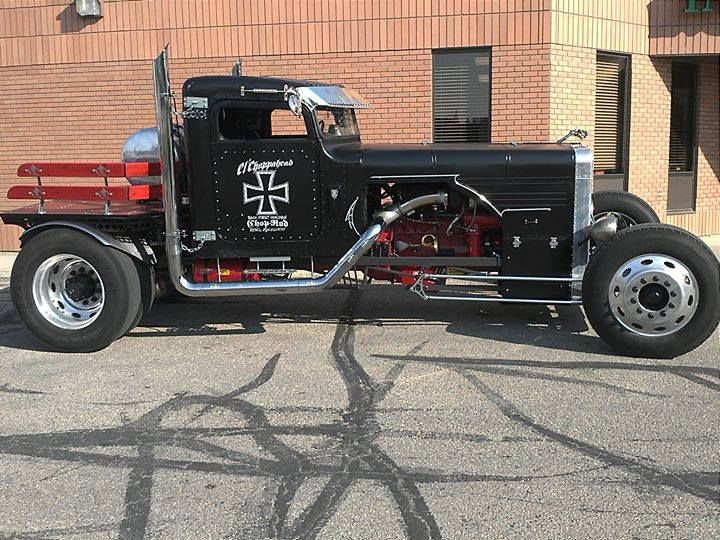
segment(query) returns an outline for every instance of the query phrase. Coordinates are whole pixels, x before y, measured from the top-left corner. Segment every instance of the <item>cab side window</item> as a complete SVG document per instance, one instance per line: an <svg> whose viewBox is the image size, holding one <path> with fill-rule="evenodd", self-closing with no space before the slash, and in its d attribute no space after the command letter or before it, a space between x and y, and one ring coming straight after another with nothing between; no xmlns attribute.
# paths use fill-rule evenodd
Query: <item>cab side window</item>
<svg viewBox="0 0 720 540"><path fill-rule="evenodd" d="M292 112L286 109L273 109L224 107L218 113L218 124L219 140L244 140L249 141L256 140L300 138L306 139L308 135L304 118L295 116Z"/></svg>

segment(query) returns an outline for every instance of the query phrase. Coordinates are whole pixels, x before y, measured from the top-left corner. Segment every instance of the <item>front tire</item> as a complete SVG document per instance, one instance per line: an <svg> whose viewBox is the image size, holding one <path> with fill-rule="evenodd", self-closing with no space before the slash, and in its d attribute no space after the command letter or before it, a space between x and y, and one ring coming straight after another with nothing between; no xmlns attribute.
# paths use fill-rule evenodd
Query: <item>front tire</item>
<svg viewBox="0 0 720 540"><path fill-rule="evenodd" d="M651 206L643 199L631 193L623 191L606 190L593 193L592 199L593 203L593 215L595 220L609 214L615 215L618 220L618 230L637 225L648 223L660 223L659 217Z"/></svg>
<svg viewBox="0 0 720 540"><path fill-rule="evenodd" d="M11 276L11 296L18 313L29 329L41 340L55 350L73 352L88 352L100 350L125 333L141 308L140 280L135 266L129 255L102 245L85 234L70 229L52 229L41 233L26 242L16 259Z"/></svg>
<svg viewBox="0 0 720 540"><path fill-rule="evenodd" d="M598 248L588 265L583 280L583 302L588 320L601 338L620 353L639 357L670 358L690 352L704 342L714 331L720 319L720 265L716 257L703 242L683 229L668 225L644 224L622 230L612 239Z"/></svg>

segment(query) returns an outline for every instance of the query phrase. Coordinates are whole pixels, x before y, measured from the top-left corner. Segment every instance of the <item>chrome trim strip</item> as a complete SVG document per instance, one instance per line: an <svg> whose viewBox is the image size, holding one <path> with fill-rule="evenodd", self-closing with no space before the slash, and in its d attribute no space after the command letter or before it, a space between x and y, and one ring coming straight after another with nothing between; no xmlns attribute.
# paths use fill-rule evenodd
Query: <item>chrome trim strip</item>
<svg viewBox="0 0 720 540"><path fill-rule="evenodd" d="M525 281L548 282L573 282L582 281L582 277L570 277L516 276L490 275L484 275L470 274L466 275L460 274L453 275L445 274L422 274L423 279L455 279L461 281Z"/></svg>
<svg viewBox="0 0 720 540"><path fill-rule="evenodd" d="M496 298L488 296L443 296L427 294L422 299L427 300L468 301L485 302L508 303L537 304L550 305L573 305L582 304L582 300L557 300L510 298Z"/></svg>
<svg viewBox="0 0 720 540"><path fill-rule="evenodd" d="M590 148L578 145L572 145L575 161L575 175L574 198L572 259L572 277L581 280L589 258L589 244L588 240L589 228L592 222L593 160L593 153ZM582 284L579 280L571 285L571 298L576 301L582 298Z"/></svg>
<svg viewBox="0 0 720 540"><path fill-rule="evenodd" d="M506 209L501 212L503 214L507 212L528 211L551 211L551 208L543 207L540 207L536 208L515 208L511 209L511 208Z"/></svg>

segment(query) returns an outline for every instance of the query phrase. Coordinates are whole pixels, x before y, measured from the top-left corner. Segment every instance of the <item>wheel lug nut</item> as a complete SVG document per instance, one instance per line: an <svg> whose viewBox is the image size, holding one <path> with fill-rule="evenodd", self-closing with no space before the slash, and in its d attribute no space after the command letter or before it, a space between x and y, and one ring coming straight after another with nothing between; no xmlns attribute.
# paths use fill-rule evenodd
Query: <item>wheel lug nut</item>
<svg viewBox="0 0 720 540"><path fill-rule="evenodd" d="M651 319L655 318L654 317L652 314L648 314L648 318Z"/></svg>
<svg viewBox="0 0 720 540"><path fill-rule="evenodd" d="M634 292L638 292L638 290L639 290L637 286L633 286L635 287L632 287L632 291Z"/></svg>
<svg viewBox="0 0 720 540"><path fill-rule="evenodd" d="M641 284L646 284L647 282L648 281L644 278L641 278Z"/></svg>
<svg viewBox="0 0 720 540"><path fill-rule="evenodd" d="M665 281L664 284L664 286L669 287L671 285L669 281Z"/></svg>
<svg viewBox="0 0 720 540"><path fill-rule="evenodd" d="M669 306L672 310L673 309L675 308L675 305L672 303L670 303Z"/></svg>
<svg viewBox="0 0 720 540"><path fill-rule="evenodd" d="M641 314L642 313L642 309L641 308L637 308L637 310L636 310L638 314Z"/></svg>
<svg viewBox="0 0 720 540"><path fill-rule="evenodd" d="M663 318L664 317L666 316L666 312L665 311L661 311L660 314Z"/></svg>
<svg viewBox="0 0 720 540"><path fill-rule="evenodd" d="M670 292L670 296L672 297L676 297L677 295L677 293L673 291L674 292Z"/></svg>
<svg viewBox="0 0 720 540"><path fill-rule="evenodd" d="M658 282L659 280L660 279L656 276L652 276L654 277L652 278L654 282Z"/></svg>
<svg viewBox="0 0 720 540"><path fill-rule="evenodd" d="M632 299L629 301L633 304L636 304L637 303L636 299L632 298L634 299Z"/></svg>

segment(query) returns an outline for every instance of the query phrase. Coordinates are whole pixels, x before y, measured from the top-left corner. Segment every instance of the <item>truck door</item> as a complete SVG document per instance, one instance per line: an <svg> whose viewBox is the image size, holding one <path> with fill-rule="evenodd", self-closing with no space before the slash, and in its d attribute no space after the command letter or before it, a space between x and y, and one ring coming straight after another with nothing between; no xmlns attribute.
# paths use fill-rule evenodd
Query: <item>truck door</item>
<svg viewBox="0 0 720 540"><path fill-rule="evenodd" d="M318 233L320 228L318 159L316 140L308 136L308 127L304 118L293 115L285 104L226 100L215 103L210 110L212 126L212 164L211 171L215 191L217 232L222 239L232 242L263 241L311 241Z"/></svg>

